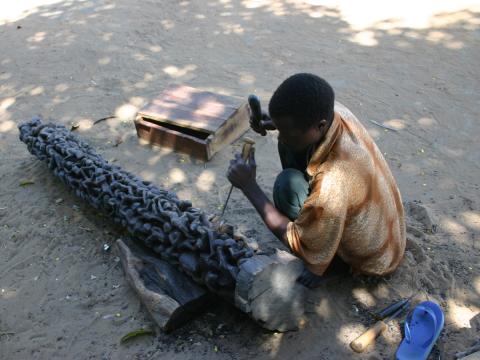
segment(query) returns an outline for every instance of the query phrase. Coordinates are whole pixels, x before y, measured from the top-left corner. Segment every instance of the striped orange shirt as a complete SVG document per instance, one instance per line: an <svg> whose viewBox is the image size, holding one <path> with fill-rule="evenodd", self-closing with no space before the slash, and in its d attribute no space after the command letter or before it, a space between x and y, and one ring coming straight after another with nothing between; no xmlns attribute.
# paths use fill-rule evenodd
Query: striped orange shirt
<svg viewBox="0 0 480 360"><path fill-rule="evenodd" d="M367 131L355 116L343 105L336 103L334 119L323 141L313 155L307 167L307 173L311 176L310 185L310 192L296 220L288 224L287 233L288 242L293 252L303 259L310 271L318 275L322 275L336 254L344 261L352 267L353 272L370 275L385 275L395 270L403 257L406 241L404 212L400 194L394 178L382 154Z"/></svg>

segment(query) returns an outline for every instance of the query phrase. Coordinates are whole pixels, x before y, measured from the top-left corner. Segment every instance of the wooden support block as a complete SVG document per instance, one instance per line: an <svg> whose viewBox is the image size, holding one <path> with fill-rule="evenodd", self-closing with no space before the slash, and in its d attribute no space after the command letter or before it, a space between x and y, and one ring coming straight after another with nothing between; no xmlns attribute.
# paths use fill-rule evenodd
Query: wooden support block
<svg viewBox="0 0 480 360"><path fill-rule="evenodd" d="M476 352L466 356L467 357L462 358L462 360L480 360L480 351Z"/></svg>
<svg viewBox="0 0 480 360"><path fill-rule="evenodd" d="M192 156L207 161L217 152L227 145L233 142L249 128L248 105L232 97L199 90L186 86L176 85L170 87L139 112L135 121L138 137L147 141L151 144L169 148Z"/></svg>
<svg viewBox="0 0 480 360"><path fill-rule="evenodd" d="M129 282L156 323L163 331L168 332L175 330L190 320L203 310L210 299L210 294L186 275L164 261L149 255L139 247L130 242L126 243L119 239L117 243L123 268Z"/></svg>
<svg viewBox="0 0 480 360"><path fill-rule="evenodd" d="M306 292L306 288L296 281L303 269L303 264L300 259L284 251L279 250L272 256L256 255L241 264L235 291L235 306L260 323L262 327L272 330L279 331L295 330L302 326L304 322L303 316Z"/></svg>

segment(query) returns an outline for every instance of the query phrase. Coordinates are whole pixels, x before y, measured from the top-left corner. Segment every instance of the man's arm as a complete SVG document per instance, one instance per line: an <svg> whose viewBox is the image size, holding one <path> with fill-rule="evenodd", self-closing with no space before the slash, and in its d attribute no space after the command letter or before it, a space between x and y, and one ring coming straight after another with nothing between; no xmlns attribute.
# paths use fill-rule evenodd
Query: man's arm
<svg viewBox="0 0 480 360"><path fill-rule="evenodd" d="M231 161L227 176L231 183L242 191L256 209L266 225L278 239L288 246L287 235L287 226L290 221L288 218L278 211L259 186L256 181L256 165L254 155L254 149L252 149L248 162L242 159L239 153L236 155L234 160Z"/></svg>
<svg viewBox="0 0 480 360"><path fill-rule="evenodd" d="M288 218L278 211L259 186L256 181L255 182L244 187L242 190L245 195L255 208L263 220L266 225L274 235L288 247L289 247L287 239L287 226L290 221Z"/></svg>
<svg viewBox="0 0 480 360"><path fill-rule="evenodd" d="M256 166L254 156L254 149L252 149L248 163L241 158L240 154L236 155L235 159L231 161L227 176L233 185L241 189L245 195L255 208L262 218L264 222L273 234L289 248L290 248L287 238L287 227L290 221L288 218L278 211L259 186L256 180ZM305 267L302 273L299 277L297 281L310 288L314 288L320 286L323 282L323 278L314 274Z"/></svg>

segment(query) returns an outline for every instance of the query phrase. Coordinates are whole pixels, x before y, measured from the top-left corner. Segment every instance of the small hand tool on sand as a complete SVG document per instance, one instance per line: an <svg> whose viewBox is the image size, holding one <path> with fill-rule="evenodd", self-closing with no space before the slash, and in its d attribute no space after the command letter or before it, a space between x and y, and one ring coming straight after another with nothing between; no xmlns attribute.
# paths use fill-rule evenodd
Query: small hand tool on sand
<svg viewBox="0 0 480 360"><path fill-rule="evenodd" d="M244 137L244 142L241 155L243 160L246 161L249 159L250 153L255 142L250 138L246 137L245 139ZM231 185L227 198L224 204L220 218L223 217L232 192L233 190L233 185Z"/></svg>
<svg viewBox="0 0 480 360"><path fill-rule="evenodd" d="M350 343L350 347L356 352L363 352L387 327L387 323L396 318L406 309L410 307L410 299L406 299L397 302L389 306L378 313L378 318L383 319L378 321L371 327Z"/></svg>
<svg viewBox="0 0 480 360"><path fill-rule="evenodd" d="M373 314L376 320L382 320L389 316L401 308L406 307L410 305L411 298L406 298L406 299L398 301L390 305L376 313Z"/></svg>

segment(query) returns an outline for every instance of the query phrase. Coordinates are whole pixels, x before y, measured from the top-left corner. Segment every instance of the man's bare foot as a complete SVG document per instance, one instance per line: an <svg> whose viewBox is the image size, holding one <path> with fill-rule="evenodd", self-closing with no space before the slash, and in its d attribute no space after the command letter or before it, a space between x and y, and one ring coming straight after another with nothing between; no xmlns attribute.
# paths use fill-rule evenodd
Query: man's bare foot
<svg viewBox="0 0 480 360"><path fill-rule="evenodd" d="M303 285L311 289L317 288L318 287L324 282L324 278L320 276L314 274L306 268L305 267L302 273L298 278L297 281Z"/></svg>

